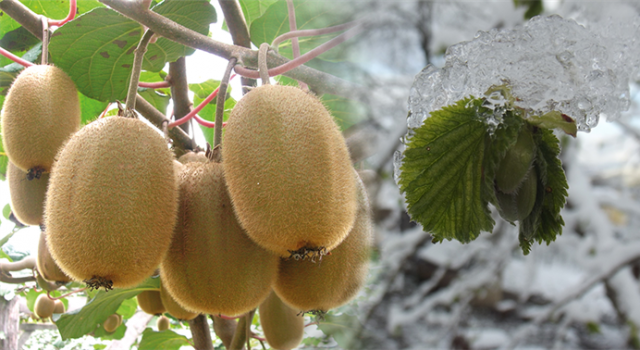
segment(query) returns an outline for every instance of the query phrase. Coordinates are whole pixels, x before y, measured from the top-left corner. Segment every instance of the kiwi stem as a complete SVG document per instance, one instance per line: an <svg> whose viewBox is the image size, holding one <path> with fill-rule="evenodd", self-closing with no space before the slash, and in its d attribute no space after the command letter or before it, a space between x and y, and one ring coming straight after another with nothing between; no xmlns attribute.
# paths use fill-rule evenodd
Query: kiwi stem
<svg viewBox="0 0 640 350"><path fill-rule="evenodd" d="M229 350L240 350L242 349L246 339L247 331L246 333L247 327L247 321L248 315L243 315L238 321L236 329L233 338L229 347Z"/></svg>
<svg viewBox="0 0 640 350"><path fill-rule="evenodd" d="M87 288L87 287L79 289L75 290L74 290L68 293L61 295L57 297L53 297L51 296L49 291L47 291L47 296L52 300L58 300L74 294L85 291Z"/></svg>
<svg viewBox="0 0 640 350"><path fill-rule="evenodd" d="M21 284L27 282L36 281L36 279L33 275L29 276L21 277L13 277L7 272L14 271L19 271L25 269L34 269L36 265L36 260L34 256L30 256L17 262L0 262L0 282L8 283Z"/></svg>
<svg viewBox="0 0 640 350"><path fill-rule="evenodd" d="M215 128L215 122L210 122L203 119L196 115L205 107L205 106L217 96L219 92L220 86L217 88L195 108L185 116L175 121L168 124L168 128L172 128L178 125L182 124L186 122L192 118L195 118L198 123L206 127ZM229 80L234 78L237 75L233 74ZM223 127L227 124L226 123L222 123Z"/></svg>
<svg viewBox="0 0 640 350"><path fill-rule="evenodd" d="M77 0L70 0L70 9L68 14L66 18L62 20L50 20L49 18L48 22L49 26L61 26L74 18L77 12Z"/></svg>
<svg viewBox="0 0 640 350"><path fill-rule="evenodd" d="M130 82L128 93L126 98L125 113L125 117L132 117L133 111L135 108L137 91L140 73L144 55L146 52L147 46L153 35L153 33L151 30L147 29L144 34L135 50L134 60Z"/></svg>
<svg viewBox="0 0 640 350"><path fill-rule="evenodd" d="M251 48L251 42L246 21L239 2L236 0L231 1L227 0L218 0L219 4L222 11L234 44L246 48ZM242 78L241 83L243 91L243 95L249 92L249 87L255 87L257 84L256 79Z"/></svg>
<svg viewBox="0 0 640 350"><path fill-rule="evenodd" d="M296 21L295 8L293 0L286 0L288 11L289 24L290 28L290 32L297 30L297 25ZM291 40L293 57L294 59L300 57L300 51L298 39L297 37L293 37ZM298 80L299 87L308 92L308 85L303 82Z"/></svg>
<svg viewBox="0 0 640 350"><path fill-rule="evenodd" d="M188 321L189 327L191 331L193 338L193 345L195 349L202 350L214 350L213 345L209 327L207 320L205 315L201 314L195 318Z"/></svg>
<svg viewBox="0 0 640 350"><path fill-rule="evenodd" d="M297 30L293 30L289 32L283 34L274 39L271 46L277 52L280 43L288 39L309 36L317 36L332 33L349 29L358 25L358 22L354 21L338 25L319 29Z"/></svg>
<svg viewBox="0 0 640 350"><path fill-rule="evenodd" d="M340 44L354 37L364 30L363 25L357 25L348 31L330 40L299 57L277 67L268 70L269 76L274 76L286 73L304 64L323 53ZM245 77L254 78L260 78L259 72L249 69L243 67L239 65L235 67L235 72Z"/></svg>
<svg viewBox="0 0 640 350"><path fill-rule="evenodd" d="M45 66L48 62L48 47L50 35L48 18L44 17L41 17L42 25L43 36L42 43L41 64Z"/></svg>
<svg viewBox="0 0 640 350"><path fill-rule="evenodd" d="M29 67L34 65L34 63L25 60L19 57L14 55L10 52L0 47L0 54L25 67Z"/></svg>
<svg viewBox="0 0 640 350"><path fill-rule="evenodd" d="M263 85L267 85L270 84L269 79L269 73L267 61L267 54L270 46L266 43L262 43L260 46L258 56L258 72Z"/></svg>
<svg viewBox="0 0 640 350"><path fill-rule="evenodd" d="M156 89L159 88L166 88L171 87L171 83L166 81L162 81L164 82L139 82L138 85L139 87L146 88Z"/></svg>
<svg viewBox="0 0 640 350"><path fill-rule="evenodd" d="M215 125L223 125L224 110L227 93L229 82L231 78L231 72L237 61L236 57L232 57L229 61L224 73L223 77L218 88L217 102L216 108ZM223 128L219 127L214 129L214 143L213 147L220 145L222 141L222 129Z"/></svg>

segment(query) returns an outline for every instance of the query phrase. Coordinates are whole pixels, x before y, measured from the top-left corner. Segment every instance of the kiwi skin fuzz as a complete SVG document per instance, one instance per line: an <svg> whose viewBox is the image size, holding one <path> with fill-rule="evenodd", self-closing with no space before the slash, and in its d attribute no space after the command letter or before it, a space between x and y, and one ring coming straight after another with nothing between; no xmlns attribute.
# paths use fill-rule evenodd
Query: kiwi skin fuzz
<svg viewBox="0 0 640 350"><path fill-rule="evenodd" d="M38 270L40 274L45 280L49 281L66 283L72 280L60 269L60 268L52 257L46 242L46 234L41 231L38 246L38 254L36 260L36 265Z"/></svg>
<svg viewBox="0 0 640 350"><path fill-rule="evenodd" d="M80 126L81 118L80 105L76 88L70 77L59 68L48 65L34 65L23 70L14 81L10 88L2 109L2 139L4 148L9 158L17 167L26 172L31 169L38 168L46 172L50 171L57 153L64 143Z"/></svg>
<svg viewBox="0 0 640 350"><path fill-rule="evenodd" d="M111 333L115 331L120 325L122 321L122 316L118 314L111 314L103 323L103 327L106 332Z"/></svg>
<svg viewBox="0 0 640 350"><path fill-rule="evenodd" d="M55 304L54 300L49 299L46 293L39 295L36 300L34 306L34 312L39 318L44 319L52 316L55 308Z"/></svg>
<svg viewBox="0 0 640 350"><path fill-rule="evenodd" d="M278 277L274 286L274 290L283 301L295 309L301 311L318 310L326 312L330 309L343 305L353 298L364 284L368 270L370 250L373 243L371 214L366 192L363 184L352 169L352 176L357 177L358 191L357 198L358 210L353 228L345 240L328 255L324 256L320 262L302 261L297 261L293 259L281 259Z"/></svg>
<svg viewBox="0 0 640 350"><path fill-rule="evenodd" d="M188 321L193 319L199 315L199 313L192 312L185 310L182 306L178 304L175 300L169 293L163 285L161 281L160 290L160 294L162 302L166 310L170 315L179 320L183 320Z"/></svg>
<svg viewBox="0 0 640 350"><path fill-rule="evenodd" d="M176 219L177 205L177 187L174 171L173 155L167 146L165 139L153 129L140 120L120 117L111 117L94 121L73 135L60 153L50 180L45 209L45 217L47 240L51 254L63 271L75 280L84 281L95 287L110 287L123 288L135 286L153 274L169 247Z"/></svg>
<svg viewBox="0 0 640 350"><path fill-rule="evenodd" d="M318 99L295 87L274 85L264 85L254 89L243 97L232 110L225 133L222 157L229 191L238 218L247 233L255 242L282 257L290 257L292 252L303 248L331 250L345 238L352 227L356 211L356 189L350 157L344 139L330 114Z"/></svg>
<svg viewBox="0 0 640 350"><path fill-rule="evenodd" d="M166 310L161 298L159 290L146 290L136 295L137 301L139 306L145 313L153 315L159 315L165 312Z"/></svg>
<svg viewBox="0 0 640 350"><path fill-rule="evenodd" d="M302 340L304 335L304 317L297 311L288 306L272 291L265 301L260 305L259 310L260 323L267 341L272 348L282 350L289 350L298 346Z"/></svg>
<svg viewBox="0 0 640 350"><path fill-rule="evenodd" d="M170 248L161 265L161 278L164 286L175 300L187 310L200 313L234 316L243 314L257 307L267 296L276 277L279 259L249 239L235 217L224 179L222 165L215 162L190 162L185 165L180 177L180 203L176 230Z"/></svg>
<svg viewBox="0 0 640 350"><path fill-rule="evenodd" d="M7 171L7 179L9 184L11 208L13 213L20 222L27 225L39 225L43 223L43 217L45 196L49 179L49 173L42 173L39 178L28 179L26 173L9 161Z"/></svg>

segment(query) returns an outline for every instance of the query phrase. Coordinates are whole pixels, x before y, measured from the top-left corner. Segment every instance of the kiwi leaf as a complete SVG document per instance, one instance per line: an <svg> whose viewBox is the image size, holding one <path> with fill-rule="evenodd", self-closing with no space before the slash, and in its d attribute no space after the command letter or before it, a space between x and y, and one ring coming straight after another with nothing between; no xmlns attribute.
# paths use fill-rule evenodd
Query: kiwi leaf
<svg viewBox="0 0 640 350"><path fill-rule="evenodd" d="M509 148L514 146L521 128L528 123L521 116L521 111L509 106L501 111L483 107L484 99L470 97L431 113L421 126L413 130L408 138L399 180L401 191L405 193L409 215L434 237L434 242L455 239L465 243L475 239L481 231L492 231L494 224L487 203L497 204L494 181L497 168ZM535 204L530 215L520 222L520 242L524 253L528 254L533 241L550 243L559 234L564 223L559 213L565 202L568 186L558 155L559 151L558 142L552 131L541 127L534 134L537 151L534 164L539 178ZM485 122L488 116L501 122L496 126Z"/></svg>
<svg viewBox="0 0 640 350"><path fill-rule="evenodd" d="M187 337L176 333L171 330L167 330L159 332L155 331L150 328L146 328L142 334L142 338L137 349L142 350L167 349L167 350L178 349L183 346L189 346L190 344Z"/></svg>
<svg viewBox="0 0 640 350"><path fill-rule="evenodd" d="M159 289L159 278L148 278L142 283L134 288L124 289L116 289L106 292L103 290L98 291L94 297L89 301L82 308L62 314L57 314L52 317L63 340L74 338L79 338L92 331L109 316L117 311L124 300L132 298L144 290Z"/></svg>

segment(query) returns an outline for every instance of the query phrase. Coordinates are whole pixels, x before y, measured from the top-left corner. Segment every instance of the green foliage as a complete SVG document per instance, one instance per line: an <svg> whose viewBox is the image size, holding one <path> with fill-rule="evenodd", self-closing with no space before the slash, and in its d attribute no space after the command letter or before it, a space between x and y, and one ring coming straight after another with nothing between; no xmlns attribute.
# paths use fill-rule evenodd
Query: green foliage
<svg viewBox="0 0 640 350"><path fill-rule="evenodd" d="M138 349L141 350L178 350L182 346L189 345L188 338L182 335L180 335L170 330L167 330L160 332L155 331L148 327L143 333Z"/></svg>
<svg viewBox="0 0 640 350"><path fill-rule="evenodd" d="M24 68L23 66L17 63L10 63L0 68L0 95L5 97L8 92L8 88L12 83L17 76ZM30 50L20 57L23 59L30 62L35 62L39 57L41 53L42 43L37 43L39 44L34 45ZM0 102L0 108L3 106ZM17 54L17 51L12 53Z"/></svg>
<svg viewBox="0 0 640 350"><path fill-rule="evenodd" d="M356 316L350 314L344 313L337 315L331 313L327 313L319 324L318 327L324 334L332 336L340 346L345 349L349 349L358 348L358 339L355 338L357 330L360 328L358 320Z"/></svg>
<svg viewBox="0 0 640 350"><path fill-rule="evenodd" d="M488 203L492 203L501 209L496 197L494 179L507 150L515 145L521 127L532 128L521 116L522 111L515 109L510 104L503 110L491 110L482 106L486 99L470 97L431 113L422 126L412 131L408 139L400 175L399 183L408 204L408 211L413 220L422 224L425 230L431 232L435 242L453 239L465 243L475 239L481 231L492 231L494 223L488 208ZM532 242L552 242L562 231L563 222L560 212L565 202L568 187L559 157L558 140L548 128L534 128L535 158L532 166L538 177L533 208L529 215L520 220L520 245L525 255L529 253ZM497 127L486 122L488 117L501 121ZM508 212L499 211L503 216Z"/></svg>
<svg viewBox="0 0 640 350"><path fill-rule="evenodd" d="M529 19L537 15L541 14L544 10L544 5L542 0L513 0L515 7L528 7L524 15L524 19Z"/></svg>
<svg viewBox="0 0 640 350"><path fill-rule="evenodd" d="M194 98L193 102L194 106L198 106L220 85L220 81L212 80L211 79L204 82L195 84L189 84L189 88L194 94ZM202 118L208 121L215 121L216 108L217 102L217 96L203 108L198 114ZM227 121L231 112L237 101L230 96L230 85L227 90L227 99L225 100L225 104L223 117L223 121ZM213 146L214 129L199 125L204 135L206 142ZM224 128L223 130L223 136L224 134Z"/></svg>
<svg viewBox="0 0 640 350"><path fill-rule="evenodd" d="M83 125L87 124L96 119L97 119L107 106L108 104L107 102L103 102L90 98L86 96L80 92L78 92L81 110L81 121Z"/></svg>
<svg viewBox="0 0 640 350"><path fill-rule="evenodd" d="M63 340L71 338L79 338L90 332L95 330L106 318L117 311L124 300L134 297L142 291L159 288L159 279L155 278L149 278L136 287L128 289L115 289L108 292L101 290L83 307L79 309L71 311L61 315L54 315L54 319Z"/></svg>

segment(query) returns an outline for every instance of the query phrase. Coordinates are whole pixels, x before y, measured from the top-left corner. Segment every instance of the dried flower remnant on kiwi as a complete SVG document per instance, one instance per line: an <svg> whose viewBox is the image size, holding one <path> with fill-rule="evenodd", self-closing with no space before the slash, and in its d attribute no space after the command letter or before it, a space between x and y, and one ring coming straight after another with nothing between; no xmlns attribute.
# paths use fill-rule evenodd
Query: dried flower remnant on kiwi
<svg viewBox="0 0 640 350"><path fill-rule="evenodd" d="M297 260L308 260L315 263L317 258L321 263L323 255L330 255L331 253L327 251L326 247L315 247L317 248L309 247L304 247L294 251L292 250L287 250L291 255L286 259L288 260L292 259Z"/></svg>
<svg viewBox="0 0 640 350"><path fill-rule="evenodd" d="M83 280L83 284L84 282L90 290L97 290L101 288L102 287L107 291L114 289L113 288L113 282L110 280L106 278L98 276L93 276L91 279Z"/></svg>

